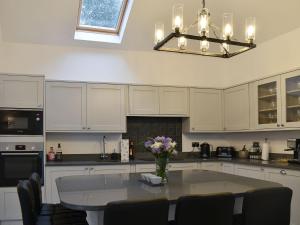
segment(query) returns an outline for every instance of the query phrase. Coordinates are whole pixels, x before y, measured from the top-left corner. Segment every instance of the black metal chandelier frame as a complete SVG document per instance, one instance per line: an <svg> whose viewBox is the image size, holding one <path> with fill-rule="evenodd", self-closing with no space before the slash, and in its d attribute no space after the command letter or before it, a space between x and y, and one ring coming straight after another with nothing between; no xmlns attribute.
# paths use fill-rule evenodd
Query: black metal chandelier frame
<svg viewBox="0 0 300 225"><path fill-rule="evenodd" d="M178 53L189 54L205 56L224 58L230 58L250 50L256 48L256 44L254 44L252 39L250 42L241 42L229 39L224 39L218 38L215 32L214 31L215 37L215 38L205 36L205 35L201 36L197 35L192 35L180 32L179 28L175 28L175 32L170 33L169 35L159 42L154 46L154 50L159 51L171 52ZM205 41L205 40L209 42L221 44L221 45L225 43L230 46L230 45L235 46L242 47L238 50L233 52L229 52L226 48L222 48L224 49L224 53L205 52L201 51L195 51L186 49L174 48L165 47L165 45L173 39L176 38L181 38L179 37L184 37L191 40ZM203 0L203 8L205 8L205 0Z"/></svg>

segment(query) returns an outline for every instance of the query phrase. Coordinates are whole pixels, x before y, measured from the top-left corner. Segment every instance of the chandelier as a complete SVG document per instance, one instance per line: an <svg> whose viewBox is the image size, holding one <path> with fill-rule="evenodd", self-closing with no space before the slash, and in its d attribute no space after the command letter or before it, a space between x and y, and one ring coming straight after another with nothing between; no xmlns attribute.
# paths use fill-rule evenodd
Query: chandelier
<svg viewBox="0 0 300 225"><path fill-rule="evenodd" d="M165 37L164 32L164 23L155 23L155 43L154 50L161 51L181 53L215 57L228 58L241 54L256 47L254 43L256 30L256 21L255 17L250 17L246 19L245 36L245 42L236 41L233 37L233 13L223 13L223 24L222 31L210 21L210 13L205 4L205 0L203 0L202 3L203 7L198 13L197 20L192 24L187 27L184 27L183 18L183 10L184 8L183 4L176 4L173 6L172 27L173 32ZM191 50L187 48L188 40L199 41L199 46L197 50ZM220 51L210 51L210 43L215 43L220 46ZM167 43L173 39L177 39L177 47L165 47ZM194 35L188 34L188 31L197 25L199 35ZM217 34L221 32L221 37Z"/></svg>

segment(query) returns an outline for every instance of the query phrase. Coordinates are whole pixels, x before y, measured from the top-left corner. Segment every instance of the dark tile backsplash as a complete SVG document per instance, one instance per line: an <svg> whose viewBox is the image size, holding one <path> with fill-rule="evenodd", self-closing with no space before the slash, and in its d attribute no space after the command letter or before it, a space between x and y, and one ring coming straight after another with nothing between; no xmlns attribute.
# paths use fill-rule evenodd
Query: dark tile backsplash
<svg viewBox="0 0 300 225"><path fill-rule="evenodd" d="M158 136L164 136L171 137L177 144L176 150L180 152L182 151L182 118L162 117L127 117L127 133L124 133L122 136L123 139L131 139L134 143L135 151L139 153L148 151L144 147L144 143L150 136L150 138Z"/></svg>

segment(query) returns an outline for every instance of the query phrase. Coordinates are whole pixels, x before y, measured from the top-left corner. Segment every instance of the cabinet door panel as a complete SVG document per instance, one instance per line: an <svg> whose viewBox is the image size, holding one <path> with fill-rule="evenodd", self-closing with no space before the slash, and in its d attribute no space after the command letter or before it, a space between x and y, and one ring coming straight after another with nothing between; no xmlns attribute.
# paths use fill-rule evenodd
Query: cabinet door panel
<svg viewBox="0 0 300 225"><path fill-rule="evenodd" d="M206 170L212 171L216 171L218 172L222 171L222 167L221 163L213 162L204 162L202 163L201 164L201 169Z"/></svg>
<svg viewBox="0 0 300 225"><path fill-rule="evenodd" d="M218 131L223 130L223 122L222 118L223 113L222 106L222 94L221 90L207 89L200 89L190 88L190 111L189 126L191 132L204 131Z"/></svg>
<svg viewBox="0 0 300 225"><path fill-rule="evenodd" d="M277 77L273 77L258 81L256 90L257 100L256 104L257 116L257 128L262 129L276 128L281 127L281 95L280 80L280 76L275 76Z"/></svg>
<svg viewBox="0 0 300 225"><path fill-rule="evenodd" d="M118 166L116 165L112 165L110 166L96 166L92 167L90 171L90 175L94 175L109 174L115 174L130 173L130 165L122 165Z"/></svg>
<svg viewBox="0 0 300 225"><path fill-rule="evenodd" d="M198 166L197 163L170 163L169 166L169 171L177 171L188 170L192 170L197 169Z"/></svg>
<svg viewBox="0 0 300 225"><path fill-rule="evenodd" d="M44 88L44 78L42 77L18 76L12 75L0 75L0 107L21 108L43 108Z"/></svg>
<svg viewBox="0 0 300 225"><path fill-rule="evenodd" d="M293 127L300 127L300 71L298 70L299 71L292 72L281 76L282 104L282 126L290 128Z"/></svg>
<svg viewBox="0 0 300 225"><path fill-rule="evenodd" d="M125 94L126 86L118 85L94 84L88 84L87 89L87 125L88 129L92 131L111 132L125 132L126 130L125 100Z"/></svg>
<svg viewBox="0 0 300 225"><path fill-rule="evenodd" d="M159 89L158 87L148 86L130 86L129 89L129 102L130 114L133 115L159 115Z"/></svg>
<svg viewBox="0 0 300 225"><path fill-rule="evenodd" d="M292 203L291 208L291 224L294 225L300 225L300 216L299 218L300 203L299 198L300 200L300 188L299 190L300 184L300 173L298 172L294 172L286 170L271 170L268 174L268 180L280 183L284 186L291 188L293 191Z"/></svg>
<svg viewBox="0 0 300 225"><path fill-rule="evenodd" d="M55 82L54 82L46 82L46 131L78 131L83 130L86 126L86 84L82 83Z"/></svg>
<svg viewBox="0 0 300 225"><path fill-rule="evenodd" d="M186 88L166 87L161 87L159 88L160 108L160 114L171 115L178 115L187 116L188 114L189 98L188 93L188 89Z"/></svg>
<svg viewBox="0 0 300 225"><path fill-rule="evenodd" d="M264 168L259 167L255 167L240 165L236 165L235 172L236 175L252 178L257 179L265 180L266 178L266 174Z"/></svg>
<svg viewBox="0 0 300 225"><path fill-rule="evenodd" d="M241 130L246 130L250 128L250 112L249 108L250 104L249 97L249 85L247 84L225 90L224 93L224 98L225 114L224 119L225 117L225 129L230 131Z"/></svg>
<svg viewBox="0 0 300 225"><path fill-rule="evenodd" d="M4 188L1 190L0 205L1 203L0 208L1 212L0 213L1 217L0 220L4 220L2 221L9 220L21 220L22 218L21 209L18 196L17 189L15 188Z"/></svg>

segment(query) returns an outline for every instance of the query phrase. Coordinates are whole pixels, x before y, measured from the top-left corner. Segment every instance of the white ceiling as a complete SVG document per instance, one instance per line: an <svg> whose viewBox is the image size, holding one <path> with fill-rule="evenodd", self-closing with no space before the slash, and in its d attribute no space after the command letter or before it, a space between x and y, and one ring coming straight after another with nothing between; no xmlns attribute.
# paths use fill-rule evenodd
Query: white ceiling
<svg viewBox="0 0 300 225"><path fill-rule="evenodd" d="M78 10L79 0L0 0L0 23L2 27L2 37L3 41L11 42L34 43L56 45L68 45L112 48L119 49L142 50L151 50L153 46L154 26L155 22L162 21L165 23L165 28L167 33L171 31L171 10L174 3L182 2L185 4L184 19L185 24L192 23L196 18L197 12L201 5L201 0L135 0L124 36L123 41L121 45L116 44L94 43L73 40ZM234 12L235 25L235 37L243 40L245 18L249 16L255 16L257 20L257 43L261 43L279 35L290 31L300 26L300 0L294 0L284 1L274 0L207 0L207 7L211 10L212 19L215 24L220 26L222 21L221 18L223 12Z"/></svg>

